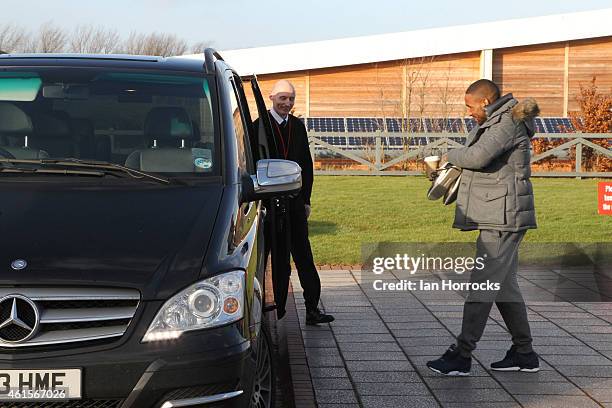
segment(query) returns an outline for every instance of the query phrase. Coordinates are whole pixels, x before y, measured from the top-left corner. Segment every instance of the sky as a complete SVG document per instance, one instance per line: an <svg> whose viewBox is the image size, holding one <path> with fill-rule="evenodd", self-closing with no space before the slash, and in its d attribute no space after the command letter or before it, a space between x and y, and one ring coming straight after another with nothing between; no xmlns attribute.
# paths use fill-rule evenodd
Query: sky
<svg viewBox="0 0 612 408"><path fill-rule="evenodd" d="M390 0L317 0L295 1L262 0L73 0L1 0L0 25L16 24L33 31L48 21L69 30L78 25L94 25L115 29L125 38L133 31L140 33L162 32L174 34L192 44L202 41L208 42L217 49L222 50L361 36L518 18L591 10L612 7L612 0L512 0L508 1L476 0L422 0L412 1Z"/></svg>

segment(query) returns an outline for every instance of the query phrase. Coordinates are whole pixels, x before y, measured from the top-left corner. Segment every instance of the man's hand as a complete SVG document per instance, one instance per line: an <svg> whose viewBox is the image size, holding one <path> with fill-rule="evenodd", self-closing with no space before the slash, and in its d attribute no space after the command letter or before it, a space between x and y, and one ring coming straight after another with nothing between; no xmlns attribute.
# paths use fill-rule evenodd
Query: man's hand
<svg viewBox="0 0 612 408"><path fill-rule="evenodd" d="M443 165L448 162L448 154L446 153L441 156L440 165Z"/></svg>
<svg viewBox="0 0 612 408"><path fill-rule="evenodd" d="M311 213L311 206L309 204L305 204L305 210L306 218L308 219Z"/></svg>

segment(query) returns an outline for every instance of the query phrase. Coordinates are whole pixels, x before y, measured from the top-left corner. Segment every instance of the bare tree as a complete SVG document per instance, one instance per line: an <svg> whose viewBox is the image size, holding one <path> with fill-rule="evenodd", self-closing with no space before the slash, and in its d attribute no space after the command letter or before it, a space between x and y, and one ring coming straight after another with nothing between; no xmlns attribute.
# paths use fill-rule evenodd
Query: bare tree
<svg viewBox="0 0 612 408"><path fill-rule="evenodd" d="M457 89L452 85L451 80L453 77L453 71L452 64L449 62L447 70L444 77L439 83L438 90L438 95L441 106L441 116L443 121L436 126L442 127L435 131L447 131L449 126L449 119L454 112L453 105L456 105L456 97L459 93Z"/></svg>
<svg viewBox="0 0 612 408"><path fill-rule="evenodd" d="M49 21L40 26L38 30L32 34L21 27L14 24L8 24L0 25L0 50L6 52L40 52L44 53L61 52L68 52L98 54L105 54L123 52L131 54L168 56L181 55L191 51L195 53L200 53L210 46L211 42L201 41L195 44L190 48L185 40L169 33L142 33L132 32L125 41L121 41L121 37L116 29L108 29L102 26L84 25L77 26L73 31L68 33L60 27Z"/></svg>
<svg viewBox="0 0 612 408"><path fill-rule="evenodd" d="M427 107L427 99L429 83L429 78L431 73L429 68L425 72L420 75L417 81L417 108L419 112L419 116L422 120L425 111Z"/></svg>
<svg viewBox="0 0 612 408"><path fill-rule="evenodd" d="M157 51L159 51L158 55L166 56L177 55L182 55L186 53L188 48L186 41L172 34L158 34L154 33L150 35L155 41L158 45Z"/></svg>
<svg viewBox="0 0 612 408"><path fill-rule="evenodd" d="M210 47L212 46L212 42L208 41L201 41L192 45L191 50L192 53L195 54L204 53L205 49Z"/></svg>
<svg viewBox="0 0 612 408"><path fill-rule="evenodd" d="M401 61L402 71L402 75L406 75L403 81L404 91L404 97L402 109L402 120L401 130L407 132L411 129L409 121L413 116L413 107L415 103L415 98L418 98L417 105L421 118L425 109L425 97L426 91L425 89L428 85L431 67L429 63L433 62L434 57L422 57L415 59L406 59ZM419 126L416 131L422 131Z"/></svg>
<svg viewBox="0 0 612 408"><path fill-rule="evenodd" d="M124 51L129 54L146 55L151 55L168 56L185 54L188 48L185 41L172 34L162 33L141 34L132 32L124 44Z"/></svg>
<svg viewBox="0 0 612 408"><path fill-rule="evenodd" d="M27 40L28 35L26 31L21 27L14 24L9 24L0 26L0 50L6 52L13 52L20 51L24 45Z"/></svg>
<svg viewBox="0 0 612 408"><path fill-rule="evenodd" d="M70 52L80 53L103 54L109 54L117 51L120 41L120 37L116 29L106 29L102 27L95 27L91 25L82 25L76 27L70 38L69 45Z"/></svg>
<svg viewBox="0 0 612 408"><path fill-rule="evenodd" d="M32 38L30 40L26 47L25 51L48 53L65 51L67 40L67 36L65 31L51 22L45 22L39 29L38 33Z"/></svg>
<svg viewBox="0 0 612 408"><path fill-rule="evenodd" d="M145 50L145 35L141 34L142 33L131 32L127 39L124 42L122 46L122 52L129 54L140 55L145 53L144 48Z"/></svg>

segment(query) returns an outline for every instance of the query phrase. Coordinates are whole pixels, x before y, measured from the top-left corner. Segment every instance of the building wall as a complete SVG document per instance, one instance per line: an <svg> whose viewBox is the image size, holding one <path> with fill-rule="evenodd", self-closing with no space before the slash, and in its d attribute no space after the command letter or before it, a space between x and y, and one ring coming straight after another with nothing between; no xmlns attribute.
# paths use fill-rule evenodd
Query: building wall
<svg viewBox="0 0 612 408"><path fill-rule="evenodd" d="M603 93L612 94L612 37L575 41L570 42L568 72L569 76L568 87L569 94L568 103L568 110L571 112L579 109L576 99L580 92L580 85L588 85L592 78L596 76L596 85L599 91Z"/></svg>
<svg viewBox="0 0 612 408"><path fill-rule="evenodd" d="M384 62L380 63L338 68L310 70L310 116L319 116L343 117L347 116L366 117L383 117L391 115L401 107L401 92L402 70L398 62Z"/></svg>
<svg viewBox="0 0 612 408"><path fill-rule="evenodd" d="M542 116L563 116L565 57L565 43L560 43L551 44L497 49L493 51L493 81L499 85L503 94L510 92L519 99L529 96L536 99L540 107Z"/></svg>
<svg viewBox="0 0 612 408"><path fill-rule="evenodd" d="M295 114L299 116L350 117L457 117L465 115L463 96L468 85L480 77L480 52L471 52L414 59L365 64L258 76L266 100L273 83L282 78L290 80L297 87ZM576 98L581 84L587 84L595 75L600 92L612 93L612 37L499 49L493 50L493 80L500 85L503 93L512 92L518 99L530 96L536 98L540 106L542 116L563 116L569 111L577 110Z"/></svg>
<svg viewBox="0 0 612 408"><path fill-rule="evenodd" d="M411 103L410 116L415 117L465 117L464 93L469 84L480 78L480 52L468 53L430 57L424 67L423 83L424 87L419 85L417 80L415 100Z"/></svg>

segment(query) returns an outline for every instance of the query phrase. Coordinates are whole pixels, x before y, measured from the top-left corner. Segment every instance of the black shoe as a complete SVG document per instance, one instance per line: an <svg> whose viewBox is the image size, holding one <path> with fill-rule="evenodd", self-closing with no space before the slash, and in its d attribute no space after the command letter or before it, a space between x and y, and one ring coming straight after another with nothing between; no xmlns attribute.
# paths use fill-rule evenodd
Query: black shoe
<svg viewBox="0 0 612 408"><path fill-rule="evenodd" d="M471 358L468 358L461 356L459 351L454 343L439 359L427 362L426 364L428 368L437 373L449 376L469 376L471 368Z"/></svg>
<svg viewBox="0 0 612 408"><path fill-rule="evenodd" d="M328 314L321 313L320 309L313 309L315 310L307 311L306 316L306 325L316 325L320 323L329 323L335 320L333 316Z"/></svg>
<svg viewBox="0 0 612 408"><path fill-rule="evenodd" d="M538 355L534 352L526 353L518 353L516 350L516 346L512 346L507 352L503 360L491 364L491 369L497 371L517 371L534 373L540 371Z"/></svg>

